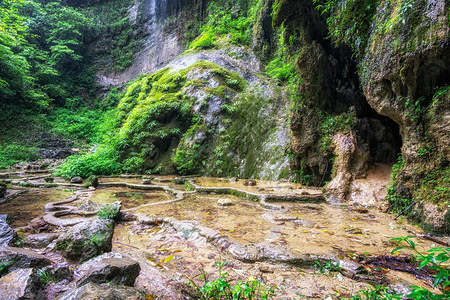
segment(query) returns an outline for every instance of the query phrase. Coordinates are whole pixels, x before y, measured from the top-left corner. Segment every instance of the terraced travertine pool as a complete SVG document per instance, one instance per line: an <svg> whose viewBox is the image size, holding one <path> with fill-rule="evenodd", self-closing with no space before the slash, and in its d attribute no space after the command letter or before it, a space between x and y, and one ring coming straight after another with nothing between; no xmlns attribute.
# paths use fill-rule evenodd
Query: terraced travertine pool
<svg viewBox="0 0 450 300"><path fill-rule="evenodd" d="M412 284L430 288L429 279L417 279L413 275L384 267L354 278L345 272L320 272L312 266L329 260L340 263L348 272L357 272L358 268L371 269L361 262L365 258L378 257L389 254L394 247L392 238L421 233L420 229L402 219L397 219L376 207L369 208L316 201L321 192L319 188L307 188L297 184L256 180L250 184L244 180L234 180L214 178L196 178L178 185L172 176L159 176L153 179L151 184L142 184L142 178L107 177L101 178L98 188L87 189L79 185L69 184L61 179L56 179L52 186L46 186L43 178L25 180L35 186L27 187L18 183L26 178L10 178L13 190L23 192L0 206L1 213L10 215L13 220L11 227L23 227L33 218L45 215L43 208L47 203L60 201L75 193L84 196L70 204L77 207L88 200L95 203L106 204L121 201L123 211L127 216L117 223L113 239L113 251L126 254L145 265L136 283L138 287L154 292L159 277L151 273L156 270L165 278L180 282L190 280L200 283L200 272L206 272L213 277L218 275L217 261L228 261L223 269L233 280L244 280L249 277L256 277L270 285L277 286L277 298L324 297L331 295L347 296L370 284L386 283L401 292ZM418 249L423 251L436 246L436 242L421 238L416 238ZM264 203L264 199L271 199L274 195L295 197L298 201ZM228 251L231 245L248 252L240 256ZM83 218L86 216L69 214L61 218ZM142 222L142 218L155 219L154 223Z"/></svg>

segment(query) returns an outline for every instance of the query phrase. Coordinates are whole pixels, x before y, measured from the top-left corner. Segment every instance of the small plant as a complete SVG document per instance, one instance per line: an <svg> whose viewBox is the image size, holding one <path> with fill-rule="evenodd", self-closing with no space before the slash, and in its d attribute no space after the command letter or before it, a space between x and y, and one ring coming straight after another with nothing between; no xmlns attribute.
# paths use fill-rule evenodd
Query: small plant
<svg viewBox="0 0 450 300"><path fill-rule="evenodd" d="M339 265L339 261L335 262L331 260L329 261L328 261L324 264L319 261L315 261L314 266L314 268L318 271L323 274L327 272L338 272L342 269Z"/></svg>
<svg viewBox="0 0 450 300"><path fill-rule="evenodd" d="M386 287L382 286L378 286L376 287L371 287L358 291L358 293L350 298L347 299L352 300L382 300L387 299L385 300L398 299L402 299L402 295L398 294L391 293Z"/></svg>
<svg viewBox="0 0 450 300"><path fill-rule="evenodd" d="M56 280L52 277L50 273L42 269L39 269L37 272L38 275L41 281L44 285L46 285Z"/></svg>
<svg viewBox="0 0 450 300"><path fill-rule="evenodd" d="M24 241L24 238L23 237L19 237L14 243L14 246L17 247L21 247Z"/></svg>
<svg viewBox="0 0 450 300"><path fill-rule="evenodd" d="M397 237L390 240L398 243L398 247L392 250L392 254L402 249L412 249L416 254L416 258L420 263L418 268L419 270L427 266L431 269L436 271L433 287L442 289L445 296L450 298L450 291L447 290L450 285L450 270L443 265L450 260L450 248L437 247L429 249L426 254L424 254L418 251L415 243L411 240L412 236L405 237ZM413 293L407 297L409 297L414 293L414 299L441 299L439 298L427 298L431 295L435 296L427 290L418 287L414 287Z"/></svg>
<svg viewBox="0 0 450 300"><path fill-rule="evenodd" d="M194 282L189 278L188 279L191 285L199 298L200 299L231 299L235 300L240 299L269 299L275 295L275 288L269 286L264 283L259 281L252 277L250 277L245 281L239 281L233 286L231 281L228 278L228 273L222 273L222 269L228 262L216 262L216 264L219 268L219 277L212 281L209 281L208 276L204 270L202 270L201 278L205 281L201 287Z"/></svg>
<svg viewBox="0 0 450 300"><path fill-rule="evenodd" d="M110 204L106 204L98 210L97 214L100 219L107 219L114 220L118 213L117 208L116 206Z"/></svg>
<svg viewBox="0 0 450 300"><path fill-rule="evenodd" d="M186 179L182 178L176 178L171 181L175 184L184 184L186 183Z"/></svg>
<svg viewBox="0 0 450 300"><path fill-rule="evenodd" d="M195 191L195 187L189 182L188 181L184 183L185 187L187 191Z"/></svg>
<svg viewBox="0 0 450 300"><path fill-rule="evenodd" d="M57 241L55 248L58 250L64 251L65 250L69 247L69 243L65 241L59 241L58 243Z"/></svg>
<svg viewBox="0 0 450 300"><path fill-rule="evenodd" d="M7 261L0 264L0 276L3 276L8 271L9 267L13 265L14 263L14 261Z"/></svg>

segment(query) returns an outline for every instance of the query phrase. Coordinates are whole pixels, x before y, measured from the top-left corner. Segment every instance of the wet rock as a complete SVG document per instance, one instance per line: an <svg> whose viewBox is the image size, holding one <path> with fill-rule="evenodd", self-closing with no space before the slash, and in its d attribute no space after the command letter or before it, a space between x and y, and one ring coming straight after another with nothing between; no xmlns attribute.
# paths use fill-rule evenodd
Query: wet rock
<svg viewBox="0 0 450 300"><path fill-rule="evenodd" d="M99 180L98 176L92 175L91 176L90 175L86 181L86 186L90 187L94 187L96 188L99 184Z"/></svg>
<svg viewBox="0 0 450 300"><path fill-rule="evenodd" d="M164 219L154 216L149 216L142 214L138 216L138 221L137 219L138 224L145 225L156 225L164 223Z"/></svg>
<svg viewBox="0 0 450 300"><path fill-rule="evenodd" d="M26 232L33 233L39 233L43 231L46 231L50 229L50 227L48 223L44 221L43 217L39 217L31 220L25 228Z"/></svg>
<svg viewBox="0 0 450 300"><path fill-rule="evenodd" d="M27 249L11 247L7 247L3 248L0 248L0 264L3 263L12 262L8 270L14 270L22 268L39 268L47 266L51 264L51 261L43 255L38 254L31 250Z"/></svg>
<svg viewBox="0 0 450 300"><path fill-rule="evenodd" d="M87 284L75 289L68 291L55 299L60 300L79 300L92 299L115 300L133 300L142 299L140 291L136 289L131 287L117 286L102 286L91 282Z"/></svg>
<svg viewBox="0 0 450 300"><path fill-rule="evenodd" d="M256 186L257 182L256 184L256 180L247 180L242 183L246 186Z"/></svg>
<svg viewBox="0 0 450 300"><path fill-rule="evenodd" d="M269 266L259 266L259 271L263 273L274 273L274 268Z"/></svg>
<svg viewBox="0 0 450 300"><path fill-rule="evenodd" d="M80 184L83 183L83 179L81 177L77 176L76 176L72 178L71 177L70 183L76 184Z"/></svg>
<svg viewBox="0 0 450 300"><path fill-rule="evenodd" d="M44 248L47 246L53 241L57 239L60 235L60 233L41 233L37 234L31 234L25 237L23 244L24 247L37 248L35 249Z"/></svg>
<svg viewBox="0 0 450 300"><path fill-rule="evenodd" d="M36 270L30 268L25 269L19 269L12 272L0 278L0 284L1 298L10 300L17 299L37 299L38 294L42 286L41 280L37 274Z"/></svg>
<svg viewBox="0 0 450 300"><path fill-rule="evenodd" d="M136 221L138 219L138 215L133 213L125 212L120 212L118 216L118 220L125 222L132 221Z"/></svg>
<svg viewBox="0 0 450 300"><path fill-rule="evenodd" d="M342 202L348 200L351 190L350 190L352 181L357 178L367 176L368 164L370 156L369 151L357 135L352 132L346 134L337 133L333 138L334 146L334 152L337 156L335 164L335 171L336 175L330 183L326 185L325 192L328 197L330 202Z"/></svg>
<svg viewBox="0 0 450 300"><path fill-rule="evenodd" d="M1 182L0 183L0 198L4 197L6 194L7 187L5 183Z"/></svg>
<svg viewBox="0 0 450 300"><path fill-rule="evenodd" d="M297 220L293 222L300 225L301 225L308 228L313 228L315 224L315 222L314 221L302 219L303 220Z"/></svg>
<svg viewBox="0 0 450 300"><path fill-rule="evenodd" d="M150 179L143 179L141 182L141 184L151 184L152 183Z"/></svg>
<svg viewBox="0 0 450 300"><path fill-rule="evenodd" d="M366 214L364 213L368 213L368 208L361 206L354 206L356 207L351 207L351 210L357 212L362 213Z"/></svg>
<svg viewBox="0 0 450 300"><path fill-rule="evenodd" d="M114 226L114 220L98 219L94 219L77 224L71 228L56 241L56 250L60 250L64 257L77 261L85 261L104 252L107 252L111 250L111 245Z"/></svg>
<svg viewBox="0 0 450 300"><path fill-rule="evenodd" d="M45 177L44 180L45 182L50 183L54 182L54 178L52 177Z"/></svg>
<svg viewBox="0 0 450 300"><path fill-rule="evenodd" d="M80 211L90 212L94 212L98 210L102 205L94 202L90 200L86 200L79 206L77 210Z"/></svg>
<svg viewBox="0 0 450 300"><path fill-rule="evenodd" d="M38 151L37 155L42 158L53 159L59 159L66 158L77 152L74 151L70 148L61 148L59 149L46 149Z"/></svg>
<svg viewBox="0 0 450 300"><path fill-rule="evenodd" d="M125 258L120 254L110 252L90 260L82 264L76 271L78 275L77 284L79 286L92 282L100 284L105 283L120 285L133 286L136 279L140 271L140 267L138 262Z"/></svg>
<svg viewBox="0 0 450 300"><path fill-rule="evenodd" d="M6 222L6 217L5 220L1 219L0 220L0 246L7 246L13 243L17 238L17 234Z"/></svg>
<svg viewBox="0 0 450 300"><path fill-rule="evenodd" d="M220 206L230 206L234 205L234 203L231 199L223 198L221 199L219 199L217 203Z"/></svg>

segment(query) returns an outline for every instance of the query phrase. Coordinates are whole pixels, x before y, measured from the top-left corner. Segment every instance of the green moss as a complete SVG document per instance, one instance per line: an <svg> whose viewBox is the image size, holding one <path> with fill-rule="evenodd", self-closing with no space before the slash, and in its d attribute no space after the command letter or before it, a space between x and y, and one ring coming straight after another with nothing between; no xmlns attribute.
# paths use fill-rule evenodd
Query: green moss
<svg viewBox="0 0 450 300"><path fill-rule="evenodd" d="M421 182L419 187L414 193L414 197L419 200L429 203L439 204L440 206L449 205L450 203L448 195L450 195L450 168L448 165L446 168L440 169L435 169L430 172L429 171Z"/></svg>
<svg viewBox="0 0 450 300"><path fill-rule="evenodd" d="M269 103L260 95L255 91L250 90L237 96L233 101L234 108L228 112L230 116L230 122L224 123L225 127L217 140L214 146L213 154L208 167L212 175L216 175L241 176L245 178L250 178L256 175L256 171L258 167L258 160L263 152L262 143L255 142L265 140L270 134L269 128L274 127L274 120L267 118L261 118L260 112L264 110ZM238 167L242 165L242 161L246 161L242 170Z"/></svg>
<svg viewBox="0 0 450 300"><path fill-rule="evenodd" d="M198 123L188 130L180 142L172 159L173 164L174 163L178 173L182 175L195 174L199 173L205 165L207 146L206 144L196 142L192 144L188 142L194 138L194 135L200 132L206 132L206 126Z"/></svg>
<svg viewBox="0 0 450 300"><path fill-rule="evenodd" d="M192 42L189 46L190 49L195 49L193 50L202 49L208 49L213 47L217 38L214 33L215 32L209 31L205 31L207 32L204 32L193 41Z"/></svg>

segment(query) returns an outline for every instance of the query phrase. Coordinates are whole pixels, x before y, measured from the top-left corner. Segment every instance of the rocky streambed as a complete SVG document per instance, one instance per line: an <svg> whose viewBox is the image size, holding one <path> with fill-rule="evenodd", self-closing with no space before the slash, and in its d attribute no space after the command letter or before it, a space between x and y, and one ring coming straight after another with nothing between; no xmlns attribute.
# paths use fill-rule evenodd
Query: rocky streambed
<svg viewBox="0 0 450 300"><path fill-rule="evenodd" d="M195 299L192 284L202 286L204 273L212 281L225 271L231 281L253 278L275 288L275 298L296 299L300 297L325 298L347 297L370 285L384 285L397 292L407 292L411 284L433 290L430 275L426 270L416 271L411 260L405 257L409 252L391 255L391 250L396 246L390 239L402 236L414 236L419 251L449 243L448 238L431 237L401 218L385 213L382 205L371 207L327 202L319 188L312 188L286 182L272 182L256 180L212 178L183 178L171 176L146 177L125 175L114 177L102 177L87 184L78 180L67 182L59 178L53 178L48 171L17 173L4 173L0 175L8 185L7 193L0 200L0 244L0 289L5 299L85 299L91 297L95 299Z"/></svg>

